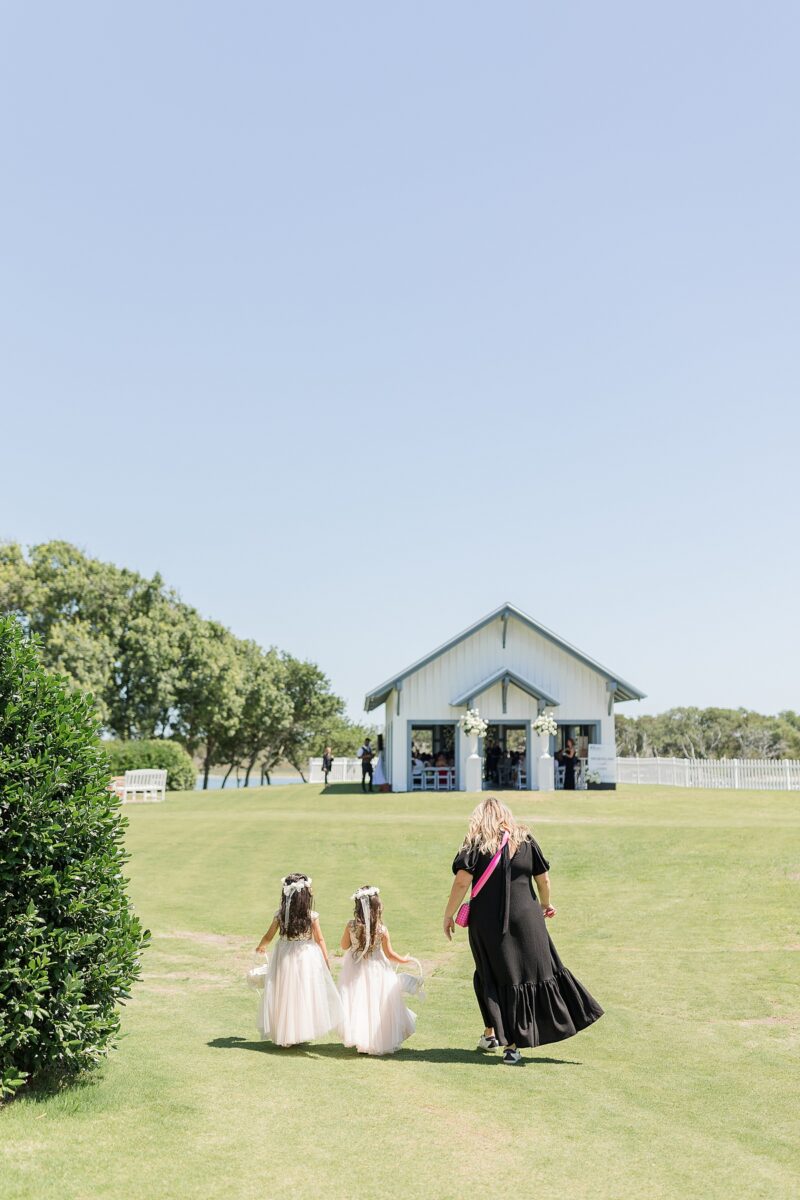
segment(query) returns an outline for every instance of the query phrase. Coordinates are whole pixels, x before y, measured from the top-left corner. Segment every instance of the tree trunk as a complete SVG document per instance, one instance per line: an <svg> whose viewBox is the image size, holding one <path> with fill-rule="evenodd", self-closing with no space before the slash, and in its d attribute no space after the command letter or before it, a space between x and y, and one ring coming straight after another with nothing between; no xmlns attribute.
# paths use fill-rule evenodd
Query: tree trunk
<svg viewBox="0 0 800 1200"><path fill-rule="evenodd" d="M249 787L249 781L251 772L255 763L257 755L253 755L248 762L245 775L244 784L245 788ZM263 781L263 771L262 773L262 783Z"/></svg>
<svg viewBox="0 0 800 1200"><path fill-rule="evenodd" d="M208 780L210 771L211 763L210 757L207 752L204 758L203 788L203 790L208 790Z"/></svg>
<svg viewBox="0 0 800 1200"><path fill-rule="evenodd" d="M224 789L227 780L230 775L233 768L233 764L231 764L228 769L224 777L221 785L221 789Z"/></svg>
<svg viewBox="0 0 800 1200"><path fill-rule="evenodd" d="M294 757L289 757L288 760L300 776L303 783L307 782L303 771L301 767Z"/></svg>

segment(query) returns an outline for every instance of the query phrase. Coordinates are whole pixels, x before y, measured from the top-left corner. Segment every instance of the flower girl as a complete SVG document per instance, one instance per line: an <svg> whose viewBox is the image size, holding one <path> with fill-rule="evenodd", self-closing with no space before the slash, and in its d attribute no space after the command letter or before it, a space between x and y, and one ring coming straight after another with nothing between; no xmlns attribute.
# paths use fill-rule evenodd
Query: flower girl
<svg viewBox="0 0 800 1200"><path fill-rule="evenodd" d="M382 923L382 906L378 887L364 886L354 893L354 917L345 927L341 942L342 949L346 950L339 983L344 1012L343 1041L346 1046L355 1046L361 1054L381 1055L393 1053L415 1031L416 1017L405 1005L399 980L389 963L408 963L410 958L397 955L392 948L388 930Z"/></svg>
<svg viewBox="0 0 800 1200"><path fill-rule="evenodd" d="M312 879L301 873L293 873L282 879L282 900L269 928L256 949L257 954L264 953L277 932L280 936L266 970L259 1025L262 1036L282 1046L290 1046L324 1036L332 1030L340 1031L342 1024L342 1005L330 972L330 963L317 912L312 909Z"/></svg>

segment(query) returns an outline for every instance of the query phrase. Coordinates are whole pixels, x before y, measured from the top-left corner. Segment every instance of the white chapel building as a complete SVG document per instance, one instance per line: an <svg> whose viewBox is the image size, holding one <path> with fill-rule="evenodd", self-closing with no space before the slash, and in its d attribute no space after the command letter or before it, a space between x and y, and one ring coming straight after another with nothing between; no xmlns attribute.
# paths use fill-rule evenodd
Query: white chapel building
<svg viewBox="0 0 800 1200"><path fill-rule="evenodd" d="M578 768L579 787L595 765L604 785L613 787L615 750L614 705L644 697L644 693L567 642L510 603L506 603L369 692L365 699L366 712L385 704L385 726L381 759L382 773L394 791L467 790L472 787L537 789L558 786L564 775L555 756L571 737L580 760ZM489 728L477 744L461 731L460 717L476 707ZM535 734L530 727L540 713L550 713L558 727L555 736ZM480 760L480 776L476 776L476 753Z"/></svg>

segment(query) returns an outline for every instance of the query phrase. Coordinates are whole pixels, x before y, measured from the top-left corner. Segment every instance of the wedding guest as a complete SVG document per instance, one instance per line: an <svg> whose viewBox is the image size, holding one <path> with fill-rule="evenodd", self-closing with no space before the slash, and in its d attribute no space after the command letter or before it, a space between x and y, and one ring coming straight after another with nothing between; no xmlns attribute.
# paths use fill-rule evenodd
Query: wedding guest
<svg viewBox="0 0 800 1200"><path fill-rule="evenodd" d="M575 790L576 786L576 770L581 764L576 752L574 740L570 737L566 739L566 743L559 760L559 764L564 767L564 777L563 788L566 790Z"/></svg>
<svg viewBox="0 0 800 1200"><path fill-rule="evenodd" d="M333 760L332 749L329 745L325 750L322 757L322 769L324 780L324 787L327 787L328 783L328 777L333 765Z"/></svg>
<svg viewBox="0 0 800 1200"><path fill-rule="evenodd" d="M556 915L551 903L549 865L529 830L515 820L508 807L490 795L474 809L460 850L453 863L454 880L442 923L446 937L451 940L455 927L454 918L471 885L473 890L468 919L469 940L475 966L473 982L485 1029L477 1045L478 1051L505 1048L503 1063L517 1066L521 1061L519 1048L549 1044L572 1036L598 1019L604 1011L580 982L564 967L546 930L545 919Z"/></svg>
<svg viewBox="0 0 800 1200"><path fill-rule="evenodd" d="M361 785L363 793L367 791L366 783L367 777L369 780L369 792L373 792L373 764L374 752L371 746L371 741L368 736L358 752L358 757L361 761L362 777Z"/></svg>

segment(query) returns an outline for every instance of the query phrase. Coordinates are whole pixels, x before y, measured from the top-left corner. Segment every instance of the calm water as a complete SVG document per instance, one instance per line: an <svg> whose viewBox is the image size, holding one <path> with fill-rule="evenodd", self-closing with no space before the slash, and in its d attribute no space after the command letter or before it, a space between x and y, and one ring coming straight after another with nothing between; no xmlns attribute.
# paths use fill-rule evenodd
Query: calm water
<svg viewBox="0 0 800 1200"><path fill-rule="evenodd" d="M299 784L303 782L298 775L290 777L271 775L272 786L281 786L293 784ZM220 775L209 775L208 789L221 789L224 776ZM224 791L237 791L236 779L232 774L227 780ZM250 784L251 788L260 786L258 774L251 775ZM196 787L198 791L203 789L203 778L202 774L197 777ZM240 789L243 785L243 776L240 781Z"/></svg>

